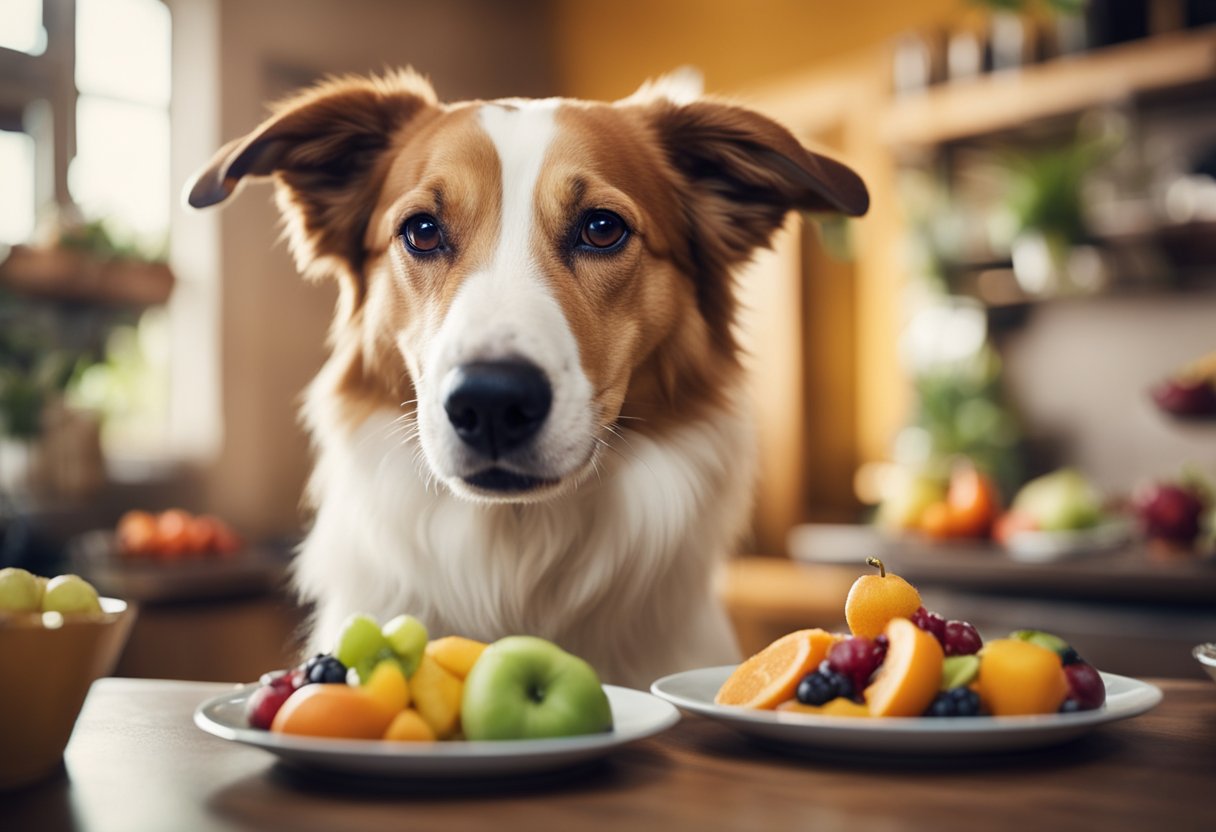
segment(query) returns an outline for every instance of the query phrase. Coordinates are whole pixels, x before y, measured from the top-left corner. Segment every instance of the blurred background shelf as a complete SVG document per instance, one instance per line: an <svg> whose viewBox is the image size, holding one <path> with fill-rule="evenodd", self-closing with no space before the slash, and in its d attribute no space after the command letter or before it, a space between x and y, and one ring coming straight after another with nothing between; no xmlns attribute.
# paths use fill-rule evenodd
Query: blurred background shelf
<svg viewBox="0 0 1216 832"><path fill-rule="evenodd" d="M979 78L935 87L894 102L879 127L884 141L894 147L921 147L1023 127L1029 122L1073 113L1095 106L1196 84L1212 85L1216 80L1216 30L1209 28L1168 34L1130 43L1111 46L1084 55L1059 57L1041 64L992 73Z"/></svg>

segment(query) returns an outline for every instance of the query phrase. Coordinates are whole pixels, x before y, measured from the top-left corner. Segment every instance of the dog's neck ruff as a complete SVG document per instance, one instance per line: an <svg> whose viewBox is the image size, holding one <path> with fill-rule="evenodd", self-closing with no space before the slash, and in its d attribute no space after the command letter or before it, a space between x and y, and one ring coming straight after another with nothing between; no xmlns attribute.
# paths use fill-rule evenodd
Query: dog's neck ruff
<svg viewBox="0 0 1216 832"><path fill-rule="evenodd" d="M735 641L709 586L715 567L746 523L751 485L752 433L740 410L730 407L711 419L684 425L657 439L624 430L612 438L613 451L603 456L597 473L575 490L548 501L529 504L480 504L451 495L426 469L406 422L387 409L372 415L354 433L331 437L320 451L314 482L318 510L313 528L294 564L294 581L303 598L316 603L311 649L329 650L346 616L363 611L382 619L407 611L423 619L434 635L457 634L485 640L523 633L550 638L591 661L606 681L645 687L659 675L697 666L736 661Z"/></svg>

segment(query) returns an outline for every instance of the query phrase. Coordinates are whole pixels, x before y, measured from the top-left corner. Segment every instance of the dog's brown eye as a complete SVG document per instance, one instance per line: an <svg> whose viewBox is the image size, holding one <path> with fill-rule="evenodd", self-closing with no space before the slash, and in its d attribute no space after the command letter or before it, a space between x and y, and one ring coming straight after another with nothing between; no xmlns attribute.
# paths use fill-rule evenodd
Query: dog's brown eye
<svg viewBox="0 0 1216 832"><path fill-rule="evenodd" d="M584 220L580 234L580 242L586 246L596 249L607 249L619 245L627 234L627 229L623 220L612 212L600 210L592 211Z"/></svg>
<svg viewBox="0 0 1216 832"><path fill-rule="evenodd" d="M420 253L428 253L436 250L443 244L443 234L437 220L432 216L425 214L418 214L407 219L401 229L401 235L410 250Z"/></svg>

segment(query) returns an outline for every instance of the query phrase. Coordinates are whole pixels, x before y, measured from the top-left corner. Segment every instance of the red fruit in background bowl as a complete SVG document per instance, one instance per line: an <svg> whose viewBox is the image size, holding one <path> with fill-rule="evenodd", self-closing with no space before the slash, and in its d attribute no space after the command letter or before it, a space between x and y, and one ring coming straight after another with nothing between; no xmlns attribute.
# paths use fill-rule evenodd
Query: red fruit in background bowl
<svg viewBox="0 0 1216 832"><path fill-rule="evenodd" d="M1176 416L1200 418L1216 416L1216 386L1211 379L1204 378L1170 378L1159 383L1150 390L1150 395L1160 409Z"/></svg>
<svg viewBox="0 0 1216 832"><path fill-rule="evenodd" d="M1191 544L1199 534L1201 518L1205 508L1203 500L1197 492L1184 486L1168 483L1154 483L1137 491L1133 499L1133 507L1148 538L1166 540L1182 544Z"/></svg>

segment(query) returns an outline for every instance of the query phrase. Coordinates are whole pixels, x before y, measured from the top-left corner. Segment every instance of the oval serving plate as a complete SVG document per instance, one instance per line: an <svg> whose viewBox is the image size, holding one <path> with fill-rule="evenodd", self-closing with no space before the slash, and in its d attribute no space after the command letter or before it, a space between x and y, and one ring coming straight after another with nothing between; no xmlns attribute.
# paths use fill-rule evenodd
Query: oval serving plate
<svg viewBox="0 0 1216 832"><path fill-rule="evenodd" d="M418 743L318 738L285 735L246 727L245 702L258 685L247 685L204 702L195 710L194 721L199 728L220 738L261 748L289 763L314 769L391 778L454 778L521 775L553 770L602 757L623 745L658 734L676 724L680 717L677 709L661 699L641 691L608 685L604 686L613 714L614 726L611 732L553 739L506 741L461 741Z"/></svg>
<svg viewBox="0 0 1216 832"><path fill-rule="evenodd" d="M996 753L1044 747L1068 741L1104 724L1136 716L1150 710L1163 696L1159 688L1131 678L1101 673L1107 692L1107 703L1100 709L1084 712L1011 717L917 718L866 719L822 716L714 705L714 695L735 667L723 666L688 671L664 677L652 684L651 691L681 709L719 721L749 737L802 750L940 756Z"/></svg>

